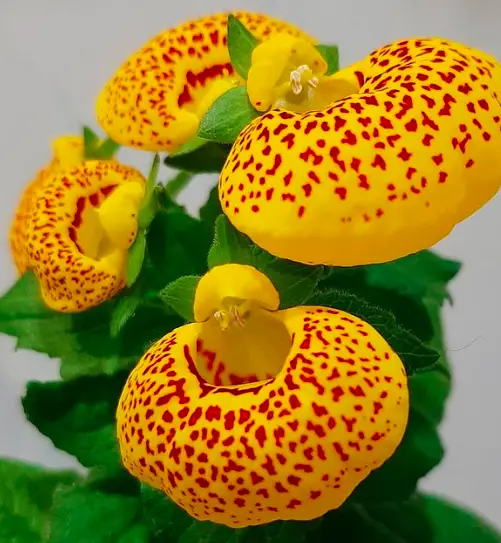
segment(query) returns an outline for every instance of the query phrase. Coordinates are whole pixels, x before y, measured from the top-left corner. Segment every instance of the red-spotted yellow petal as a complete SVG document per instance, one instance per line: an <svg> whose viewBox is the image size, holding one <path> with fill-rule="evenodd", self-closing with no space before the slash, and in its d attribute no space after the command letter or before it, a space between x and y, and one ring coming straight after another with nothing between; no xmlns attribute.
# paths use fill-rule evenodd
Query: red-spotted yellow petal
<svg viewBox="0 0 501 543"><path fill-rule="evenodd" d="M53 176L44 183L42 191L38 191L34 204L28 231L27 250L31 265L40 282L42 295L48 306L57 311L66 312L82 311L99 304L115 295L124 285L124 277L127 249L134 240L136 231L131 232L132 216L136 214L140 199L136 197L138 192L142 192L145 181L141 174L134 169L112 161L87 161L75 167ZM124 200L128 204L133 200L137 205L124 206ZM120 238L117 222L123 225ZM101 206L105 204L103 217L100 216ZM128 198L123 198L126 191L133 194ZM113 215L118 216L120 220L113 220ZM129 185L128 189L121 188Z"/></svg>
<svg viewBox="0 0 501 543"><path fill-rule="evenodd" d="M130 57L116 73L99 96L97 103L97 117L100 124L113 140L124 145L155 151L172 151L196 135L201 117L209 107L206 96L210 95L213 102L219 95L213 91L212 85L221 80L227 83L217 90L223 92L239 79L234 73L227 47L227 14L218 14L196 20L163 32L144 45L140 50ZM286 23L258 14L242 12L235 14L246 27L259 39L265 39L278 31L308 38L298 29Z"/></svg>
<svg viewBox="0 0 501 543"><path fill-rule="evenodd" d="M37 192L42 186L47 179L66 168L70 168L83 161L83 155L84 147L82 138L75 136L62 136L54 140L52 144L53 157L49 165L41 169L35 178L24 191L16 211L15 216L10 233L10 239L11 251L17 270L21 276L29 267L29 260L26 249L27 243L28 226Z"/></svg>
<svg viewBox="0 0 501 543"><path fill-rule="evenodd" d="M223 359L224 344L213 344L210 349L202 340L206 323L186 325L168 334L149 350L129 377L118 407L118 433L122 458L126 469L139 479L162 491L195 518L238 527L267 523L277 520L310 520L340 506L367 475L386 461L393 453L403 437L408 417L408 396L406 376L401 362L382 337L364 321L340 311L319 307L300 307L278 313L277 324L283 326L289 340L281 368L268 380L231 386L221 383L221 374L213 373L215 385L203 378L196 366L210 359L213 367L240 365L239 356ZM278 340L275 333L266 334L263 326L264 334L254 336L255 343L264 348ZM262 369L269 361L260 357L257 345L254 353L256 369Z"/></svg>
<svg viewBox="0 0 501 543"><path fill-rule="evenodd" d="M442 39L423 38L402 41L380 48L363 61L334 75L332 81L346 81L348 85L357 83L359 91L322 109L300 114L282 110L270 111L245 128L235 143L220 177L219 192L224 212L237 229L248 235L257 244L276 256L306 263L347 266L389 261L429 247L445 237L457 223L469 216L496 194L501 183L501 65L485 53Z"/></svg>
<svg viewBox="0 0 501 543"><path fill-rule="evenodd" d="M340 506L367 475L386 461L395 451L405 432L409 406L407 379L402 362L376 330L358 318L338 310L321 307L299 307L276 312L263 309L272 292L266 283L260 294L255 287L266 278L251 267L233 264L216 267L205 276L206 281L197 288L195 303L205 321L177 328L151 347L130 375L117 408L117 427L122 459L126 469L136 477L162 491L194 517L240 528L279 520L310 520ZM221 307L230 315L226 320L207 313ZM231 297L233 305L224 305Z"/></svg>

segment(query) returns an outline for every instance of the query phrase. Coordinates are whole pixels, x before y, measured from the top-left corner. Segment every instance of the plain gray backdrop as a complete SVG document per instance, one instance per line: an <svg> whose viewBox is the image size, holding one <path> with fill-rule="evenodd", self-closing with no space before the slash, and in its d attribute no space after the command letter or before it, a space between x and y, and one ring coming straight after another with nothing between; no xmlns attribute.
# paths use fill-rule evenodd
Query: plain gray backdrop
<svg viewBox="0 0 501 543"><path fill-rule="evenodd" d="M378 46L395 39L419 35L439 35L482 48L501 59L501 0L159 0L0 0L0 159L1 190L0 201L0 290L6 290L16 277L9 254L7 236L14 210L24 186L49 157L48 144L54 136L77 131L82 123L96 127L93 112L95 98L101 87L126 56L155 34L186 19L213 12L238 8L264 12L291 21L319 38L321 42L339 44L342 65L356 61ZM446 324L449 350L454 370L454 387L442 433L447 449L446 460L424 482L423 487L453 497L481 512L501 527L501 440L499 418L501 403L501 335L499 313L501 298L501 250L499 245L501 201L499 196L472 218L462 224L436 248L443 254L461 260L465 266L452 286L454 306L446 309ZM58 452L23 419L18 402L28 379L46 380L58 377L57 362L30 352L13 352L14 340L0 336L0 456L13 456L53 466L72 466L74 460ZM214 177L196 179L182 200L196 211ZM147 171L151 156L126 150L119 155L122 159Z"/></svg>

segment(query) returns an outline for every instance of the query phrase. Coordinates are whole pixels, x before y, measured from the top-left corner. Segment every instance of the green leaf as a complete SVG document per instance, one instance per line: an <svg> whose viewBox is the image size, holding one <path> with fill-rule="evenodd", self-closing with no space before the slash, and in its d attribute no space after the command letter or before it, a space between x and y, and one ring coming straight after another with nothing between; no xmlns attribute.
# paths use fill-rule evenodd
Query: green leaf
<svg viewBox="0 0 501 543"><path fill-rule="evenodd" d="M17 337L17 348L28 349L47 354L50 358L61 358L61 375L68 380L83 375L90 375L102 373L112 373L120 367L120 343L109 336L109 323L113 303L109 302L89 311L73 315L60 313L50 310L41 299L38 283L34 275L28 271L0 300L0 332Z"/></svg>
<svg viewBox="0 0 501 543"><path fill-rule="evenodd" d="M461 507L446 499L427 495L421 496L421 506L428 520L431 525L434 537L433 543L501 543L501 532L480 516L466 509Z"/></svg>
<svg viewBox="0 0 501 543"><path fill-rule="evenodd" d="M332 290L316 293L307 300L306 304L325 306L345 311L358 317L367 322L377 330L386 340L401 359L409 376L417 372L429 369L438 361L440 355L437 351L425 344L412 334L399 325L393 314L387 311L369 304L365 301L348 292Z"/></svg>
<svg viewBox="0 0 501 543"><path fill-rule="evenodd" d="M235 16L230 14L228 18L228 48L231 62L236 72L245 80L251 65L252 52L259 42Z"/></svg>
<svg viewBox="0 0 501 543"><path fill-rule="evenodd" d="M218 188L216 184L210 191L208 198L206 202L201 208L199 214L201 220L214 226L214 224L218 216L222 213L222 209L220 203L218 193Z"/></svg>
<svg viewBox="0 0 501 543"><path fill-rule="evenodd" d="M16 460L0 459L0 541L7 543L41 543L47 540L50 518L50 511L52 506L54 494L59 487L75 484L79 479L76 473L69 471L57 471L26 464Z"/></svg>
<svg viewBox="0 0 501 543"><path fill-rule="evenodd" d="M126 294L117 299L117 303L116 303L111 316L110 329L111 336L114 338L118 337L128 321L133 317L136 311L143 302L142 293L140 289L137 289L128 295Z"/></svg>
<svg viewBox="0 0 501 543"><path fill-rule="evenodd" d="M145 194L138 213L138 225L140 229L146 229L152 221L158 209L158 202L155 196L155 188L157 181L160 162L159 154L155 154L145 188Z"/></svg>
<svg viewBox="0 0 501 543"><path fill-rule="evenodd" d="M347 268L335 267L327 268L325 275L319 283L318 287L319 291L332 290L340 290L348 292L364 300L370 304L387 310L393 314L401 326L411 332L426 343L432 339L434 331L428 309L419 299L407 297L391 289L391 285L386 285L387 288L373 286L367 284L367 271L364 266Z"/></svg>
<svg viewBox="0 0 501 543"><path fill-rule="evenodd" d="M184 152L179 152L175 154L167 156L164 160L165 165L175 169L196 173L219 173L223 167L225 163L232 145L223 145L213 142L208 142L198 146L191 150Z"/></svg>
<svg viewBox="0 0 501 543"><path fill-rule="evenodd" d="M311 543L331 541L331 534L336 533L336 539L353 543L500 543L501 535L494 527L480 517L444 499L421 494L412 496L408 501L390 504L377 504L369 506L348 506L328 513L324 516L320 525L312 534Z"/></svg>
<svg viewBox="0 0 501 543"><path fill-rule="evenodd" d="M95 159L108 160L114 157L117 151L121 146L110 138L106 138L97 149L95 153L93 158Z"/></svg>
<svg viewBox="0 0 501 543"><path fill-rule="evenodd" d="M313 293L323 272L323 268L318 266L308 266L277 258L253 244L250 239L239 232L231 225L225 216L221 215L216 221L214 239L208 255L209 268L219 265L229 263L235 263L251 265L262 272L271 280L275 287L279 291L282 308L291 307L303 304Z"/></svg>
<svg viewBox="0 0 501 543"><path fill-rule="evenodd" d="M194 174L184 171L180 171L174 178L170 180L166 183L165 190L167 194L171 199L175 199L179 194L180 192L186 188L193 178Z"/></svg>
<svg viewBox="0 0 501 543"><path fill-rule="evenodd" d="M140 229L133 244L129 250L126 273L127 284L129 287L134 284L138 277L144 261L146 248L146 232Z"/></svg>
<svg viewBox="0 0 501 543"><path fill-rule="evenodd" d="M74 379L86 375L113 374L123 369L130 369L131 365L135 364L146 348L170 330L183 323L177 317L166 314L165 309L153 309L154 286L152 278L148 276L148 289L140 292L143 299L150 304L147 310L141 306L136 310L134 318L127 322L120 337L112 338L110 331L110 323L117 300L112 300L90 310L77 314L64 314L53 311L46 307L40 296L37 280L30 271L24 275L0 300L0 332L17 337L17 348L33 350L61 360L61 376L65 379ZM197 256L203 268L207 248L203 255ZM161 288L165 284L161 280ZM207 238L206 245L210 244Z"/></svg>
<svg viewBox="0 0 501 543"><path fill-rule="evenodd" d="M183 533L188 527L194 524L200 524L191 517L183 510L165 496L165 494L146 485L141 486L141 500L142 504L144 521L148 527L151 539L151 543L168 543L178 541L179 535Z"/></svg>
<svg viewBox="0 0 501 543"><path fill-rule="evenodd" d="M170 157L188 153L193 151L206 144L208 141L202 138L197 135L193 137L185 143L180 146L175 152L171 153Z"/></svg>
<svg viewBox="0 0 501 543"><path fill-rule="evenodd" d="M84 125L83 130L84 152L84 160L108 160L114 157L115 153L121 146L109 138L108 138L101 142L99 136L90 128Z"/></svg>
<svg viewBox="0 0 501 543"><path fill-rule="evenodd" d="M84 154L84 159L88 160L94 157L96 151L99 145L100 139L90 127L84 126L83 129Z"/></svg>
<svg viewBox="0 0 501 543"><path fill-rule="evenodd" d="M178 209L170 209L159 212L150 227L148 239L148 258L151 269L148 276L151 288L162 289L169 283L182 276L189 275L202 275L207 269L207 254L212 240L212 230L210 226Z"/></svg>
<svg viewBox="0 0 501 543"><path fill-rule="evenodd" d="M169 284L160 292L159 296L162 301L171 308L179 315L188 322L194 322L193 307L196 288L200 280L200 276L185 276L177 279Z"/></svg>
<svg viewBox="0 0 501 543"><path fill-rule="evenodd" d="M416 298L422 301L433 301L440 304L449 297L447 290L447 283L454 278L460 269L460 262L443 258L430 251L423 251L388 263L367 266L367 280L369 285L374 286L390 288L406 296Z"/></svg>
<svg viewBox="0 0 501 543"><path fill-rule="evenodd" d="M51 526L50 543L67 543L72 541L80 543L148 543L148 536L146 528L139 523L141 510L141 504L137 497L128 496L120 494L102 492L82 487L69 490L61 491L56 495Z"/></svg>
<svg viewBox="0 0 501 543"><path fill-rule="evenodd" d="M246 126L261 114L250 104L247 94L247 90L245 86L240 86L231 89L218 97L201 120L199 131L200 136L208 140L223 144L231 144L235 141L242 130Z"/></svg>
<svg viewBox="0 0 501 543"><path fill-rule="evenodd" d="M75 456L84 467L100 466L108 472L120 472L121 466L115 429L115 413L118 400L127 377L127 371L111 376L83 377L74 381L29 382L22 403L26 417L41 433L49 438L57 448Z"/></svg>
<svg viewBox="0 0 501 543"><path fill-rule="evenodd" d="M327 63L328 67L326 75L331 75L339 71L339 51L338 46L334 45L323 45L321 44L316 46L316 48L321 54Z"/></svg>

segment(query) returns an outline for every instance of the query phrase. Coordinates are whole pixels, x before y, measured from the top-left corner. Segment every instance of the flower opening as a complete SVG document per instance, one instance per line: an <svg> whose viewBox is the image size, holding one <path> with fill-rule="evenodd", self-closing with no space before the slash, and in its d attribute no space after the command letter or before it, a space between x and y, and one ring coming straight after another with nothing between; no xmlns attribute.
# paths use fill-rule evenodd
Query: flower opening
<svg viewBox="0 0 501 543"><path fill-rule="evenodd" d="M167 334L148 351L130 375L119 402L117 413L117 427L123 464L134 476L165 493L195 518L240 527L281 520L310 520L340 506L366 476L390 457L402 439L407 423L409 402L406 376L402 363L383 338L368 324L352 315L331 308L308 306L278 311L263 308L262 300L254 298L243 326L239 324L221 327L211 311L220 307L212 302L225 300L225 286L209 278L197 291L198 302L207 309L208 320L183 326ZM250 357L255 371L268 371L271 375L233 383L225 371L217 369L230 362L239 371ZM231 271L223 265L208 272L235 279L239 270L232 265ZM240 266L243 277L262 282L262 274ZM231 299L249 300L240 294L230 285ZM238 335L225 344L232 332L249 334L247 340ZM257 319L270 319L254 327L253 316ZM209 349L204 342L207 337L215 341ZM254 290L242 279L247 294ZM206 295L212 300L206 304L199 298ZM278 359L281 367L272 367Z"/></svg>
<svg viewBox="0 0 501 543"><path fill-rule="evenodd" d="M326 76L327 64L320 53L311 42L286 34L279 34L257 46L253 52L252 62L247 81L247 88L249 99L255 108L260 111L265 111L271 108L282 108L298 112L303 112L326 107L335 100L343 98L359 90L354 83L341 79L337 76Z"/></svg>
<svg viewBox="0 0 501 543"><path fill-rule="evenodd" d="M123 288L127 251L134 241L137 233L137 212L144 193L144 178L136 170L113 161L87 161L47 178L43 184L43 191L37 191L33 200L27 235L27 261L40 281L42 297L49 307L57 311L68 312L82 311L106 301Z"/></svg>

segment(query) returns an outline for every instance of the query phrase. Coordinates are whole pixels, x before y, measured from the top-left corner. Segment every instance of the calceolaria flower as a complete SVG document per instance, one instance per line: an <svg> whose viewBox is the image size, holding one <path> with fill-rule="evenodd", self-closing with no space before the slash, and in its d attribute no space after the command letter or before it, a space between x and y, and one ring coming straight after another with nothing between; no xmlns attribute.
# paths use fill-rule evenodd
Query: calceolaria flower
<svg viewBox="0 0 501 543"><path fill-rule="evenodd" d="M497 193L501 180L501 66L495 59L484 53L444 39L420 38L401 41L379 48L362 61L331 76L325 76L326 66L312 45L297 39L277 35L254 49L247 85L249 98L255 108L264 111L275 106L244 129L234 145L220 177L219 192L223 210L236 228L249 236L258 245L279 257L310 264L348 266L389 261L430 247L447 235L456 224L472 214Z"/></svg>
<svg viewBox="0 0 501 543"><path fill-rule="evenodd" d="M40 170L24 191L16 211L10 232L10 243L11 251L17 270L21 276L29 267L29 261L27 251L27 242L28 230L31 214L38 189L43 185L45 181L57 173L74 166L82 162L84 157L84 147L83 138L76 136L63 136L55 139L52 143L53 158L49 164Z"/></svg>
<svg viewBox="0 0 501 543"><path fill-rule="evenodd" d="M125 267L129 248L135 240L137 229L137 212L143 198L145 181L142 175L134 169L111 160L89 160L63 169L58 173L45 176L41 186L37 188L31 202L31 212L26 234L27 266L32 268L40 283L42 296L47 305L54 310L64 312L79 312L97 305L110 298L125 286Z"/></svg>
<svg viewBox="0 0 501 543"><path fill-rule="evenodd" d="M198 283L194 305L195 323L177 328L153 345L130 375L119 403L116 420L123 464L134 476L162 491L194 517L236 527L261 524L280 519L310 520L340 506L367 475L390 457L402 439L407 423L409 399L404 365L384 339L365 321L336 309L308 306L278 311L280 297L271 282L253 267L230 264L211 269Z"/></svg>
<svg viewBox="0 0 501 543"><path fill-rule="evenodd" d="M178 27L164 31L147 43L127 60L108 83L98 98L97 107L98 122L114 141L124 145L152 151L174 151L197 134L200 119L217 97L241 81L231 65L227 44L227 14L219 14L186 23ZM310 40L306 35L292 25L258 14L241 12L234 15L259 39L264 40L276 33L284 33Z"/></svg>

